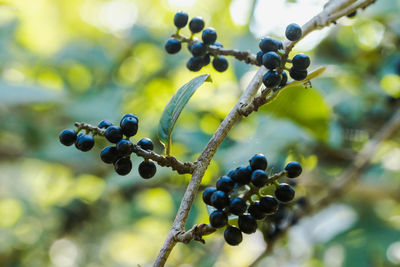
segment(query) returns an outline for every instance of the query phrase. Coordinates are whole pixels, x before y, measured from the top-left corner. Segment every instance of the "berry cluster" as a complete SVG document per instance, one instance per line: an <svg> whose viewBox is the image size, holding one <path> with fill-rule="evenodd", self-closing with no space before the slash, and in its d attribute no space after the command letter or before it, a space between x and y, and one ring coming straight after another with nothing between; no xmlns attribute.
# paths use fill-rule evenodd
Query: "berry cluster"
<svg viewBox="0 0 400 267"><path fill-rule="evenodd" d="M201 70L201 68L208 65L213 57L212 64L215 70L223 73L229 66L227 59L223 56L214 54L207 48L211 45L222 48L223 46L220 42L216 41L217 37L216 31L211 27L204 29L205 25L204 20L200 17L194 17L189 23L189 28L192 34L188 43L188 48L193 56L188 61L186 65L189 70L195 72ZM181 40L175 38L171 38L166 42L165 47L167 53L172 54L178 53L181 49ZM176 13L174 17L174 23L177 28L177 32L188 24L188 14L182 11ZM202 42L192 36L202 31Z"/></svg>
<svg viewBox="0 0 400 267"><path fill-rule="evenodd" d="M282 58L281 58L283 46L282 42L276 39L266 37L261 40L259 44L260 50L257 54L257 61L260 65L264 65L269 71L264 75L263 80L264 85L268 88L281 88L287 83L288 77L285 71L279 74L279 69L286 69L282 64ZM304 54L298 54L292 58L294 59L287 61L292 63L292 67L289 70L290 77L298 81L304 80L307 76L307 69L310 64L310 60L308 56ZM300 26L294 23L288 25L285 32L286 38L291 41L298 41L302 35L302 30Z"/></svg>
<svg viewBox="0 0 400 267"><path fill-rule="evenodd" d="M108 164L113 164L116 172L120 175L125 175L129 174L132 168L132 163L130 157L134 150L134 145L129 138L137 134L138 128L138 118L134 115L129 113L124 115L120 122L120 126L113 125L110 121L104 120L99 123L97 128L105 130L104 136L107 140L115 145L108 146L103 149L100 154L100 157L102 161ZM79 132L83 129L67 129L61 132L59 136L59 140L63 145L70 146L74 144L77 149L86 152L93 148L95 143L94 139L94 135L87 130L85 133ZM156 172L156 167L155 163L149 160L145 160L139 165L138 169L140 176L145 179L148 179L154 176ZM153 144L151 139L147 138L144 138L138 141L137 146L145 150L153 150Z"/></svg>
<svg viewBox="0 0 400 267"><path fill-rule="evenodd" d="M202 193L203 201L208 205L212 206L216 209L211 213L209 218L211 226L215 228L220 228L228 225L225 230L224 235L225 241L230 245L234 246L240 244L243 238L242 232L246 234L254 233L258 227L257 220L263 219L268 215L274 214L278 209L280 203L286 203L293 200L295 193L294 189L287 183L280 183L273 179L269 179L268 175L265 171L268 165L266 157L262 154L256 154L249 161L249 166L243 167L239 167L229 172L228 175L220 177L216 183L216 187L209 187ZM286 165L284 174L289 178L294 178L299 176L302 172L302 168L298 162L291 162ZM262 195L260 189L271 184L275 187L274 196L268 195ZM229 215L238 216L238 227L229 225L228 218ZM248 189L243 192L243 186Z"/></svg>

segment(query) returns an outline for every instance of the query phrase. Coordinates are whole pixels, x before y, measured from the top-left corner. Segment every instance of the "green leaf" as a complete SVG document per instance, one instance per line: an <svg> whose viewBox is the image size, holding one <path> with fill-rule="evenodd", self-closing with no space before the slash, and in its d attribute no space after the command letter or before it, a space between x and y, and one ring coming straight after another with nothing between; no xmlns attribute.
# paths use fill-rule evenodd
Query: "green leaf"
<svg viewBox="0 0 400 267"><path fill-rule="evenodd" d="M306 83L307 84L310 80L315 78L319 76L325 71L326 67L322 66L324 67L320 67L315 70L314 70L308 74L308 75L305 80L299 81L293 81L289 83L282 88L280 90L284 88L295 87L293 86L303 85L304 88Z"/></svg>
<svg viewBox="0 0 400 267"><path fill-rule="evenodd" d="M200 86L206 81L211 81L210 75L206 74L197 77L193 79L181 87L172 97L168 103L165 107L161 116L158 128L158 135L161 143L163 143L166 148L167 155L170 155L171 138L174 127L183 109L191 97Z"/></svg>

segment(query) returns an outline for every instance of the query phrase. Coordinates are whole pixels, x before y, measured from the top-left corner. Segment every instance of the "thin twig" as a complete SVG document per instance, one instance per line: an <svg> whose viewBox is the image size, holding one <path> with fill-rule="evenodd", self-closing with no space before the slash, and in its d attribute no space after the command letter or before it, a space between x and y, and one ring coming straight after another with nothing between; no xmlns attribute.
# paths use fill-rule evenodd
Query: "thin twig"
<svg viewBox="0 0 400 267"><path fill-rule="evenodd" d="M186 244L190 242L192 240L198 241L204 244L205 242L203 238L202 237L206 235L208 235L215 232L216 230L215 228L208 224L197 224L193 226L190 230L186 231L187 232L182 231L176 234L174 238L176 242L181 242Z"/></svg>

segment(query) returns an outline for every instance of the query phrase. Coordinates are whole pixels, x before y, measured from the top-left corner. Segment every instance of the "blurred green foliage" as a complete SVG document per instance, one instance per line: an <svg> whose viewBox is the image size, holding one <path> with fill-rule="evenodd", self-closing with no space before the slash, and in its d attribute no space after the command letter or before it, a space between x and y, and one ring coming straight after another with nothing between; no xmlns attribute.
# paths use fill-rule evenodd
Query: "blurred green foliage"
<svg viewBox="0 0 400 267"><path fill-rule="evenodd" d="M2 0L0 4L0 213L0 266L148 266L153 261L168 232L190 176L180 176L166 168L159 167L155 178L144 182L135 169L126 177L116 176L111 167L100 162L99 153L105 142L96 137L96 148L86 154L58 143L58 135L61 130L72 126L75 120L95 124L104 118L117 122L124 112L133 112L141 120L137 139L149 137L156 141L156 151L162 153L163 149L157 138L157 124L165 105L177 89L194 77L209 73L214 83L206 83L197 91L181 115L173 135L173 154L182 161L195 160L221 121L233 106L256 68L231 60L229 70L221 75L208 66L199 73L191 73L185 67L189 54L185 46L179 54L172 56L163 51L164 42L173 31L173 13L182 8L192 16L203 16L207 25L214 27L223 46L257 52L259 37L270 34L282 38L254 11L263 4L261 0L202 0L148 0ZM293 53L306 52L312 59L311 69L327 65L327 71L312 83L312 88L293 87L282 93L276 101L236 125L220 148L206 173L202 185L212 184L217 177L244 163L255 153L265 153L270 163L270 173L279 172L288 160L298 160L306 168L295 189L299 196L317 197L351 161L362 145L369 140L399 106L400 78L396 70L400 60L400 1L378 0L374 5L358 13L354 19L343 18L328 30L311 34L320 38L308 43L306 38ZM278 248L276 253L261 264L273 263L277 266L396 266L400 263L400 133L392 139L384 142L355 189L340 201L346 212L333 211L296 227ZM260 232L247 237L239 247L225 246L221 232L206 238L206 246L193 242L188 245L178 244L168 262L172 266L247 266L266 248ZM279 1L288 10L294 10L293 17L281 15L280 23L311 19L298 11L306 11L310 4L322 8L324 1ZM190 214L188 224L208 222L207 208L198 197ZM313 233L325 225L332 231L330 238L296 239L295 232ZM133 164L137 167L141 159L133 158ZM343 228L328 224L332 221ZM332 220L341 214L340 220Z"/></svg>

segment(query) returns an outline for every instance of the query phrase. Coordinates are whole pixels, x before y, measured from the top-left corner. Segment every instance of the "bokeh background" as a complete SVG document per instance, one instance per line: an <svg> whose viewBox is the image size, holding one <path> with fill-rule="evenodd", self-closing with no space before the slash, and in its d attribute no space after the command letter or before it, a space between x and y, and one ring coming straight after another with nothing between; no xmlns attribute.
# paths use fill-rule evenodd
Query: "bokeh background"
<svg viewBox="0 0 400 267"><path fill-rule="evenodd" d="M127 176L117 176L111 167L100 162L99 153L106 143L96 136L96 147L87 154L58 143L58 133L78 120L94 124L105 118L117 123L125 112L135 113L140 119L139 133L134 140L149 136L156 144L156 151L162 153L163 149L157 138L157 124L164 106L178 88L197 75L210 73L214 82L201 86L183 112L174 131L172 154L183 161L194 160L232 107L257 68L229 59L230 67L225 73L218 73L209 66L196 73L190 72L184 67L190 56L185 45L178 55L169 55L164 52L164 43L174 31L173 16L177 10L186 10L191 17L200 16L218 32L218 39L226 47L257 52L259 39L268 35L283 39L285 26L293 22L302 24L320 11L325 1L321 0L264 1L260 0L146 0L2 0L0 7L0 266L63 266L147 266L152 263L168 232L190 176L180 175L160 166L154 179L145 182L136 171L141 159L133 158L134 170ZM343 17L335 26L313 33L298 44L293 53L304 52L312 58L311 69L326 65L327 71L312 83L313 87L309 89L294 87L281 94L276 101L236 125L217 153L202 182L203 187L212 184L220 176L246 162L254 153L264 153L269 161L268 173L279 172L289 160L298 160L305 170L297 182L296 197L305 196L311 201L327 189L350 163L359 150L381 127L400 105L400 0L379 0L352 19ZM353 190L338 202L319 213L298 223L275 247L275 253L262 261L259 266L386 266L400 266L400 132L395 137L382 143L371 164ZM188 245L177 244L168 262L172 266L247 266L266 248L261 231L247 236L239 247L225 245L222 234L218 232L207 238L205 246L194 241ZM209 221L207 209L198 196L188 219L188 226Z"/></svg>

